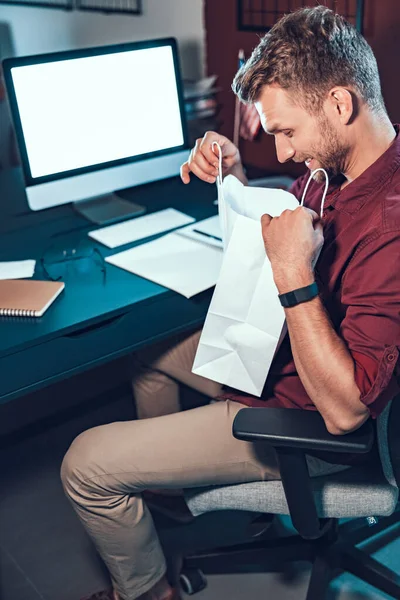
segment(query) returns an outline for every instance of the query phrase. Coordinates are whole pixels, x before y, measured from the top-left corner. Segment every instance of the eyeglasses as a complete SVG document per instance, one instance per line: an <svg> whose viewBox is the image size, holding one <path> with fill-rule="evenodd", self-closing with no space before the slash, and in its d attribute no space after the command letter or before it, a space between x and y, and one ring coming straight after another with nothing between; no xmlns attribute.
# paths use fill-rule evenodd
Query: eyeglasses
<svg viewBox="0 0 400 600"><path fill-rule="evenodd" d="M104 284L106 280L106 267L104 259L97 247L89 246L83 243L79 243L74 247L65 249L53 246L46 250L40 260L40 265L45 277L52 281L59 281L72 276L83 277L92 276L94 271L94 266L97 266L102 275Z"/></svg>

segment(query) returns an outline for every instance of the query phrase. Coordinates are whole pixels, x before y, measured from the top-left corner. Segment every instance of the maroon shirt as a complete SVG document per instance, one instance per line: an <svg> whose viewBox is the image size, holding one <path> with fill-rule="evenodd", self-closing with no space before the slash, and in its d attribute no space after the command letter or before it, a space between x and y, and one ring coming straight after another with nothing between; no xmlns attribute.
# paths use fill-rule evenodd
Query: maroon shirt
<svg viewBox="0 0 400 600"><path fill-rule="evenodd" d="M324 229L324 243L315 271L321 299L331 319L334 328L346 344L355 364L355 379L360 392L360 398L375 419L400 389L395 373L400 347L400 136L398 136L388 150L355 180L341 191L342 176L331 181L325 201L323 217ZM260 399L239 392L227 391L223 396L250 406L277 407L317 410L304 388L296 369L287 334L273 361ZM312 181L308 189L304 205L320 214L323 185ZM293 184L291 192L300 200L309 176L308 172Z"/></svg>

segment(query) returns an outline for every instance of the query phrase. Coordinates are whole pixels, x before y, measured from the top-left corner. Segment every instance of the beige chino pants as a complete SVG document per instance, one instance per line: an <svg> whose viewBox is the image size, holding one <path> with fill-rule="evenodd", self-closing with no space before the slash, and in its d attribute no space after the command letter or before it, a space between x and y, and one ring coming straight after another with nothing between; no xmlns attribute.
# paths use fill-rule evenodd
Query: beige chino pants
<svg viewBox="0 0 400 600"><path fill-rule="evenodd" d="M251 443L237 440L232 435L232 424L236 414L244 405L230 401L220 401L182 412L179 403L179 381L213 398L220 393L220 385L192 374L191 369L200 333L196 332L187 338L177 337L146 350L135 357L136 368L133 385L139 420L113 423L88 430L76 438L65 457L62 466L62 479L65 491L108 568L115 588L123 600L132 600L150 589L166 573L166 563L150 513L140 494L144 489L159 488L180 488L219 484L230 484L280 478L273 448L265 444ZM343 468L312 458L309 463L311 474L315 476Z"/></svg>

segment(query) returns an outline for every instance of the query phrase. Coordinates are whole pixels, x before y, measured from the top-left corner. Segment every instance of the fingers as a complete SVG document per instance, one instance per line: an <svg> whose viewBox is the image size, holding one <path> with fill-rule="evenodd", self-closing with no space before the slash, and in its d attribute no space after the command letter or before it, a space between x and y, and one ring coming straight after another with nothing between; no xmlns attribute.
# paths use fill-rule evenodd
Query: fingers
<svg viewBox="0 0 400 600"><path fill-rule="evenodd" d="M190 183L190 171L204 181L211 183L215 183L218 174L219 166L219 154L218 149L215 144L218 143L222 149L223 159L223 166L228 169L240 162L240 157L239 152L235 145L227 138L218 134L209 130L202 138L198 138L188 160L181 168L181 178L184 183Z"/></svg>
<svg viewBox="0 0 400 600"><path fill-rule="evenodd" d="M180 171L180 176L184 184L188 184L190 181L190 177L189 172L190 174L190 169L187 161L181 166Z"/></svg>
<svg viewBox="0 0 400 600"><path fill-rule="evenodd" d="M198 155L195 159L189 160L189 167L190 171L194 173L198 177L202 180L211 183L215 183L217 174L217 172L213 171L210 172L210 168L206 166Z"/></svg>
<svg viewBox="0 0 400 600"><path fill-rule="evenodd" d="M205 163L204 159L199 158L199 156L193 158L193 150L188 161L184 163L181 167L180 171L180 175L183 183L188 184L190 181L190 171L202 180L211 183L215 183L217 174L217 171L214 170Z"/></svg>
<svg viewBox="0 0 400 600"><path fill-rule="evenodd" d="M290 219L294 217L296 213L301 213L309 218L315 226L319 223L322 228L321 218L316 212L311 209L304 207L299 206L295 210L287 209L283 210L280 216L275 219ZM264 214L261 219L264 220L267 225L272 219L271 215Z"/></svg>
<svg viewBox="0 0 400 600"><path fill-rule="evenodd" d="M299 207L294 210L287 209L282 212L280 216L275 218L276 224L281 223L283 227L286 222L286 228L291 223L292 223L291 227L295 226L296 221L291 220L295 217L295 213L304 215L307 219L310 219L313 228L318 237L324 240L323 229L323 223L318 214L313 210L303 207ZM261 225L263 230L269 227L273 219L270 215L264 214L261 218Z"/></svg>
<svg viewBox="0 0 400 600"><path fill-rule="evenodd" d="M261 224L263 228L269 226L272 220L272 218L271 216L267 214L263 214L261 218Z"/></svg>
<svg viewBox="0 0 400 600"><path fill-rule="evenodd" d="M210 165L217 169L219 168L219 150L217 146L217 139L212 139L211 133L207 133L200 142L199 146L199 150Z"/></svg>
<svg viewBox="0 0 400 600"><path fill-rule="evenodd" d="M218 173L218 159L210 149L210 144L204 145L204 138L196 141L195 145L190 154L188 161L181 166L181 178L184 183L190 183L190 171L202 180L211 183L215 183Z"/></svg>
<svg viewBox="0 0 400 600"><path fill-rule="evenodd" d="M191 168L192 163L197 166L204 175L214 179L214 182L218 174L218 160L214 154L210 149L210 145L204 145L204 139L202 140L197 140L195 147L192 152L191 161L189 158L189 165Z"/></svg>
<svg viewBox="0 0 400 600"><path fill-rule="evenodd" d="M319 215L313 210L309 208L302 206L304 207L299 207L301 208L308 213L311 218L312 222L314 223L321 220L320 215Z"/></svg>

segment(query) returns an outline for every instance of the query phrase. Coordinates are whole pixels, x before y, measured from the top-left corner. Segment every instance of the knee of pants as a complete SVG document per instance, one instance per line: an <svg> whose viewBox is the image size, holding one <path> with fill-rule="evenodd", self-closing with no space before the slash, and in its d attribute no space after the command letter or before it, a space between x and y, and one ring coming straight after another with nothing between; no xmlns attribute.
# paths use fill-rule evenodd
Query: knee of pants
<svg viewBox="0 0 400 600"><path fill-rule="evenodd" d="M135 375L145 373L149 370L153 370L157 367L155 365L160 357L157 354L153 353L148 349L143 350L135 353L131 356L131 364L132 370Z"/></svg>
<svg viewBox="0 0 400 600"><path fill-rule="evenodd" d="M67 495L71 497L76 497L89 480L91 481L98 473L95 466L98 465L98 449L102 449L99 440L101 427L95 427L80 434L72 443L63 460L61 467L61 478L64 489Z"/></svg>

